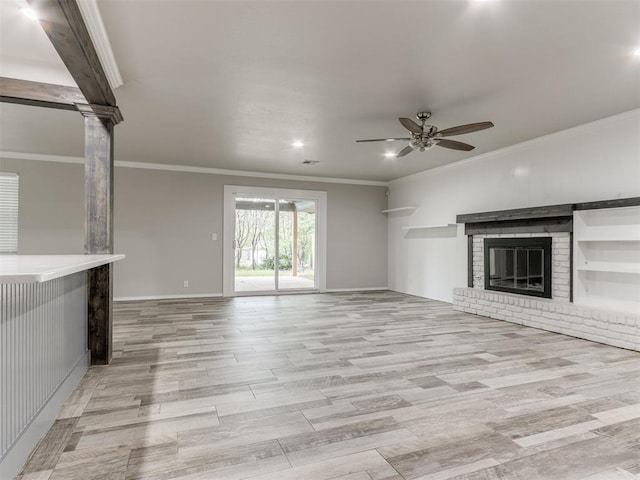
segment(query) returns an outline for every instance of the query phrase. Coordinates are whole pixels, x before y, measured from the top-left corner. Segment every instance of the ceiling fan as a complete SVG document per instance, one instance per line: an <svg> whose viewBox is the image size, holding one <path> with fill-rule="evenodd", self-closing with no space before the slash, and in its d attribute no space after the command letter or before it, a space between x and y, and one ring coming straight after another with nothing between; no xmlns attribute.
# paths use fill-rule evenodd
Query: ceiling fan
<svg viewBox="0 0 640 480"><path fill-rule="evenodd" d="M445 137L469 133L493 127L493 123L489 121L462 125L452 127L439 131L436 126L426 125L426 121L431 117L431 112L420 112L416 116L421 123L420 125L408 118L399 118L400 123L410 132L411 137L356 140L356 142L404 141L411 142L396 155L397 158L405 156L416 149L423 151L436 145L442 147L456 150L469 151L474 149L474 146L458 141L442 138Z"/></svg>

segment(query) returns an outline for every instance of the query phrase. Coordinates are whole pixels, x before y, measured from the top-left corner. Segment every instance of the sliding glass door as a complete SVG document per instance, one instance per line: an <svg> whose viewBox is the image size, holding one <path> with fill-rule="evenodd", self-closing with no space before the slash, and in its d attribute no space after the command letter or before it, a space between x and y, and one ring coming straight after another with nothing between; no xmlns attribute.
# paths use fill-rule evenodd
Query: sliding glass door
<svg viewBox="0 0 640 480"><path fill-rule="evenodd" d="M297 289L317 289L314 267L315 263L316 239L316 200L302 200L280 199L278 217L278 290Z"/></svg>
<svg viewBox="0 0 640 480"><path fill-rule="evenodd" d="M234 272L234 290L238 292L273 291L277 290L276 283L276 271L274 267L274 257L276 253L276 199L236 197L235 202L235 225L233 249L235 263Z"/></svg>
<svg viewBox="0 0 640 480"><path fill-rule="evenodd" d="M319 259L319 254L324 251L324 234L318 235L326 222L324 215L317 214L326 206L326 194L322 192L298 191L279 189L265 189L253 187L237 187L225 186L225 266L224 291L225 295L272 293L322 290L324 285L323 270L324 259Z"/></svg>

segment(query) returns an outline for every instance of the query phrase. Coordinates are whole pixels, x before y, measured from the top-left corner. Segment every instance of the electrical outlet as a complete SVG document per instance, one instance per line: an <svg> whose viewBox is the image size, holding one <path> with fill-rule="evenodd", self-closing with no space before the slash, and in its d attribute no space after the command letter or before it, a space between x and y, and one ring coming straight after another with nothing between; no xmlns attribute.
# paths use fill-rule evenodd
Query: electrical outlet
<svg viewBox="0 0 640 480"><path fill-rule="evenodd" d="M189 286L189 281L185 280L183 283L183 287L186 288L190 287Z"/></svg>
<svg viewBox="0 0 640 480"><path fill-rule="evenodd" d="M212 241L216 241L217 239L217 235L216 233L212 233L211 235L211 239Z"/></svg>

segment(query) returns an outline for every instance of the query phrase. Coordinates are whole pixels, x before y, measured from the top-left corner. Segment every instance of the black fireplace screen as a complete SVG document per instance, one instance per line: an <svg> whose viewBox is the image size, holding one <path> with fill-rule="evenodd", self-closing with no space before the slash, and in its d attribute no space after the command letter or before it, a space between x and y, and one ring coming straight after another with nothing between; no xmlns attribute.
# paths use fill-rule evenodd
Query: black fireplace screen
<svg viewBox="0 0 640 480"><path fill-rule="evenodd" d="M485 238L484 245L485 289L536 296L547 298L551 298L551 238L546 236L541 238Z"/></svg>

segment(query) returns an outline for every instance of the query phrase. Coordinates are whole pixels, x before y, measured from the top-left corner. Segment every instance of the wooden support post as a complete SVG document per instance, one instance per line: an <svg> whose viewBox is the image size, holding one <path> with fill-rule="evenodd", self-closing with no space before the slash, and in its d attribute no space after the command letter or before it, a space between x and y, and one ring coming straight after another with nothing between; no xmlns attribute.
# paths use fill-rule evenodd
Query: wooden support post
<svg viewBox="0 0 640 480"><path fill-rule="evenodd" d="M113 172L114 168L113 147L113 137L114 125L121 120L120 111L115 107L88 105L77 105L85 120L85 254L113 254ZM110 362L112 353L112 268L110 264L88 270L88 310L89 332L88 345L91 352L92 365L105 365Z"/></svg>
<svg viewBox="0 0 640 480"><path fill-rule="evenodd" d="M91 365L108 365L112 357L112 322L113 308L112 281L112 263L88 270L87 276L88 328L88 348L91 353Z"/></svg>
<svg viewBox="0 0 640 480"><path fill-rule="evenodd" d="M77 0L26 0L30 7L37 11L40 23L77 85L79 89L7 79L0 82L0 101L67 109L77 108L85 119L85 206L86 210L85 233L85 254L113 254L113 128L123 119L96 50L83 19ZM88 295L89 347L93 364L107 364L111 361L112 288L111 266L91 269L88 274Z"/></svg>

